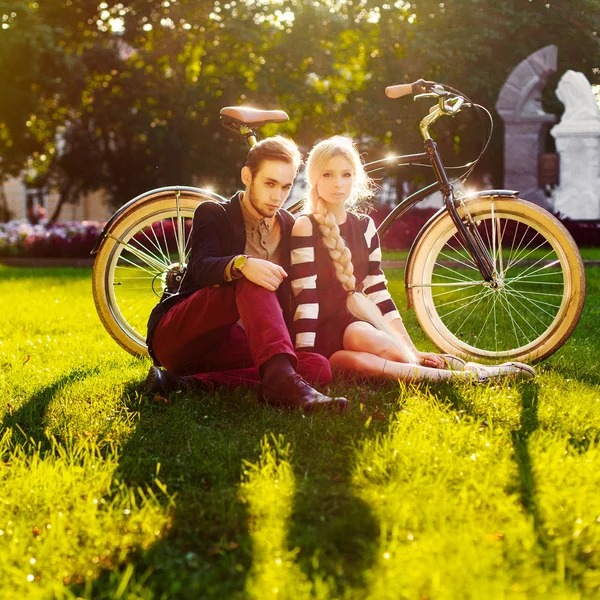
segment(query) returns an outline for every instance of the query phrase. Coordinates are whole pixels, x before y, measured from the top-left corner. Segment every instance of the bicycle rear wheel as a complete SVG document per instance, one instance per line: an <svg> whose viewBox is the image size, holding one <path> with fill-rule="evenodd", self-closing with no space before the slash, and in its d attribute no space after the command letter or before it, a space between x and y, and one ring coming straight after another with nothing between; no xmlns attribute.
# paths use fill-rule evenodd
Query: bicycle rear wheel
<svg viewBox="0 0 600 600"><path fill-rule="evenodd" d="M100 319L108 332L118 344L133 355L147 355L146 335L148 319L151 311L158 302L167 288L175 286L185 271L189 259L192 223L194 212L197 206L204 201L218 199L215 195L205 194L201 191L181 190L177 198L177 188L164 188L148 193L143 202L134 204L122 214L111 229L96 256L93 269L93 296Z"/></svg>
<svg viewBox="0 0 600 600"><path fill-rule="evenodd" d="M480 358L530 361L546 357L558 349L567 339L579 320L585 299L585 278L583 262L575 242L561 223L546 211L526 201L492 197L486 197L466 203L466 208L460 208L461 215L467 210L477 224L477 230L488 252L497 273L497 285L491 285L483 281L472 259L457 235L456 229L449 215L445 214L432 223L416 243L407 272L408 292L420 324L426 334L441 351Z"/></svg>

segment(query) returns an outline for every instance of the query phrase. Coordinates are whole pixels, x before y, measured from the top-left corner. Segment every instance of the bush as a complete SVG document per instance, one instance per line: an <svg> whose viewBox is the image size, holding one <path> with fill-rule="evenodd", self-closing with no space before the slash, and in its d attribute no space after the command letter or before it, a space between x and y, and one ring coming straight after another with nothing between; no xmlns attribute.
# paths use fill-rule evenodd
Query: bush
<svg viewBox="0 0 600 600"><path fill-rule="evenodd" d="M0 224L0 256L55 257L62 257L81 258L89 256L103 227L102 223L90 221L57 223L50 226L46 226L41 224L35 225L18 221Z"/></svg>
<svg viewBox="0 0 600 600"><path fill-rule="evenodd" d="M600 221L596 220L592 221L575 221L567 217L564 217L559 214L554 215L560 219L562 223L567 229L580 247L596 247L600 246Z"/></svg>
<svg viewBox="0 0 600 600"><path fill-rule="evenodd" d="M384 236L381 243L382 247L387 250L405 250L410 248L413 241L421 229L432 215L436 213L438 209L413 209L401 218L396 220ZM573 237L579 247L600 247L600 221L576 221L558 214L553 215L560 220ZM391 211L390 207L377 207L371 215L377 227Z"/></svg>

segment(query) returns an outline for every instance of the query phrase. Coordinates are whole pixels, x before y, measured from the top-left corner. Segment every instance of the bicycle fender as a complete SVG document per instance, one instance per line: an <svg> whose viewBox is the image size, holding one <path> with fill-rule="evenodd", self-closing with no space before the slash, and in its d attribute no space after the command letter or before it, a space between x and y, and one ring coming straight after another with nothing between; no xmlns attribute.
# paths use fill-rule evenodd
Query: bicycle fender
<svg viewBox="0 0 600 600"><path fill-rule="evenodd" d="M436 223L448 213L444 206L428 220L416 236L411 245L406 263L405 274L405 288L407 299L407 309L411 308L413 304L412 297L412 288L408 286L412 280L414 265L414 258L421 241L428 229ZM492 190L485 190L477 191L461 196L461 200L467 204L475 200L488 197L511 199L517 199L520 191L500 189L494 189Z"/></svg>
<svg viewBox="0 0 600 600"><path fill-rule="evenodd" d="M187 186L167 186L147 191L134 198L122 206L109 218L98 237L95 245L90 254L94 255L100 250L107 235L120 220L124 214L130 211L134 205L141 206L161 195L168 195L177 191L199 193L207 197L211 200L221 202L227 199L214 192L205 189Z"/></svg>

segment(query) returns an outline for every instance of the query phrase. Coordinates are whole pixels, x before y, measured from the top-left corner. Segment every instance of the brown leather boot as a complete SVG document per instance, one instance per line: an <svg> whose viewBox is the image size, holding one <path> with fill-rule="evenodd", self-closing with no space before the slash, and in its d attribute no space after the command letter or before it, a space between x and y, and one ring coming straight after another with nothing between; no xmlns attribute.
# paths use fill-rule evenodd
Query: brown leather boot
<svg viewBox="0 0 600 600"><path fill-rule="evenodd" d="M312 387L298 375L294 374L293 376L284 378L275 384L271 384L263 382L259 385L258 396L259 401L276 406L283 406L293 408L301 408L308 413L318 410L325 409L332 410L339 413L343 412L347 407L348 403L347 399L343 397L329 397L319 392Z"/></svg>

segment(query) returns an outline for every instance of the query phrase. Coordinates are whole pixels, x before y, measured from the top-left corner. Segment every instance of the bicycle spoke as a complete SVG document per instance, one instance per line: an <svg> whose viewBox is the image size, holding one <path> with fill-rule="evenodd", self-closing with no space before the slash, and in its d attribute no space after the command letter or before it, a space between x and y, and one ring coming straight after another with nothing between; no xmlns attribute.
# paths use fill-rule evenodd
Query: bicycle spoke
<svg viewBox="0 0 600 600"><path fill-rule="evenodd" d="M479 292L465 298L461 298L448 302L437 305L438 309L443 307L448 306L457 302L463 302L472 298L476 298L466 304L446 313L440 316L446 317L458 311L463 310L467 308L472 304L477 301L477 297L485 297L491 293L489 289L487 289L482 292Z"/></svg>
<svg viewBox="0 0 600 600"><path fill-rule="evenodd" d="M511 264L507 265L507 272L510 267L517 265L524 260L534 252L543 246L546 242L542 238L542 242L534 248L529 250L526 255L518 255ZM523 248L523 251L527 250L530 244L529 244ZM547 256L551 254L554 250L550 250L546 255ZM517 259L518 256L518 261Z"/></svg>
<svg viewBox="0 0 600 600"><path fill-rule="evenodd" d="M151 271L144 267L132 261L126 257L121 253L119 260L122 260L132 265L139 271L147 272L153 278L157 275L157 271ZM123 267L119 266L116 268L125 268L127 267Z"/></svg>
<svg viewBox="0 0 600 600"><path fill-rule="evenodd" d="M504 304L503 300L507 300L506 299L502 290L498 296L498 300L505 310L506 313L510 320L517 345L523 345L519 338L516 329L517 327L527 342L527 336L517 321L513 316L513 312L511 309L510 303ZM519 313L516 314L519 315Z"/></svg>
<svg viewBox="0 0 600 600"><path fill-rule="evenodd" d="M458 326L458 331L462 331L464 327L465 324L472 315L482 301L486 298L488 294L486 296L485 292L484 294L481 294L481 297L477 303L473 307L471 311L463 321L459 327ZM472 303L469 304L473 304L474 300Z"/></svg>
<svg viewBox="0 0 600 600"><path fill-rule="evenodd" d="M138 276L120 277L119 279L122 281L127 280L125 281L136 280L144 280L146 281L150 279L155 279L155 276L151 276L147 275L149 276ZM118 267L119 269L125 267Z"/></svg>
<svg viewBox="0 0 600 600"><path fill-rule="evenodd" d="M165 265L153 257L142 251L136 248L130 244L124 241L109 233L108 236L115 240L135 256L146 263L150 267L154 268L158 271L161 272L165 269Z"/></svg>
<svg viewBox="0 0 600 600"><path fill-rule="evenodd" d="M517 302L525 311L540 323L541 323L543 327L542 332L550 323L541 319L539 315L530 309L527 305L522 302L517 295L513 296L513 300ZM536 336L539 335L540 331L536 329L533 325L530 320L526 319L525 316L520 313L516 313L521 315L521 317L524 323L533 331ZM552 315L546 311L542 311L547 314L552 317Z"/></svg>
<svg viewBox="0 0 600 600"><path fill-rule="evenodd" d="M447 269L453 274L458 276L456 277L451 277L451 276L439 273L436 274L436 278L445 279L450 281L468 283L472 283L480 285L483 285L483 282L480 280L470 279L463 276L457 271L451 269Z"/></svg>
<svg viewBox="0 0 600 600"><path fill-rule="evenodd" d="M183 265L185 260L184 233L183 226L183 218L181 213L180 198L180 193L178 189L176 192L176 202L177 234L177 238L176 236L177 243L179 262L180 265Z"/></svg>
<svg viewBox="0 0 600 600"><path fill-rule="evenodd" d="M458 236L455 235L454 237L463 250L464 252L464 258L469 261L470 261L470 264L466 265L467 266L479 272L479 271L475 263L472 258L470 253ZM461 252L457 250L459 253L459 255L463 256Z"/></svg>
<svg viewBox="0 0 600 600"><path fill-rule="evenodd" d="M532 305L538 308L542 312L546 313L552 318L554 318L555 314L554 315L545 310L543 306L548 306L557 309L560 307L560 302L558 305L547 302L544 302L540 300L536 300L532 299L528 296L526 296L519 292L515 290L510 290L517 301L521 298L526 300Z"/></svg>
<svg viewBox="0 0 600 600"><path fill-rule="evenodd" d="M527 268L521 273L510 280L517 281L522 278L527 276L528 277L533 275L536 273L540 273L543 269L550 268L556 265L557 263L560 264L560 261L558 260L541 267L534 271L530 271L542 260L546 257L539 260L534 264Z"/></svg>
<svg viewBox="0 0 600 600"><path fill-rule="evenodd" d="M151 225L150 228L153 234L156 241L156 243L161 254L164 260L166 265L169 265L171 261L170 260L168 256L165 252L159 240L155 230L154 225ZM167 242L166 241L164 235L164 226L163 228L163 241ZM168 254L168 246L166 249ZM161 226L163 224L162 220L161 222Z"/></svg>
<svg viewBox="0 0 600 600"><path fill-rule="evenodd" d="M446 287L454 287L458 289L452 291L459 291L462 289L466 289L470 287L484 286L484 282L472 281L458 281L454 283L450 282L446 282L426 284L411 284L410 287L415 288L423 288ZM451 281L455 281L453 278Z"/></svg>
<svg viewBox="0 0 600 600"><path fill-rule="evenodd" d="M189 262L189 258L191 253L191 239L192 235L193 227L190 225L188 234L186 239L185 246L185 264L186 266Z"/></svg>
<svg viewBox="0 0 600 600"><path fill-rule="evenodd" d="M492 247L493 267L495 272L497 272L496 263L496 229L495 216L494 203L493 198L490 203L491 205L491 214L492 236Z"/></svg>
<svg viewBox="0 0 600 600"><path fill-rule="evenodd" d="M484 322L482 326L480 327L479 334L475 340L475 343L478 343L481 337L481 336L485 330L490 315L490 311L488 309L487 314L487 315ZM487 301L487 306L489 306L490 299L495 305L495 295L488 295L487 297L488 303Z"/></svg>
<svg viewBox="0 0 600 600"><path fill-rule="evenodd" d="M518 277L505 279L505 282L509 282L513 283L517 281L521 283L533 285L549 285L562 286L565 284L561 281L529 281L529 278L534 279L543 277L548 278L549 276L562 277L563 275L562 271L552 271L554 272L549 272L534 274L529 274L527 280L516 279Z"/></svg>
<svg viewBox="0 0 600 600"><path fill-rule="evenodd" d="M447 255L448 259L454 262L458 263L466 268L469 268L473 270L477 270L473 263L469 264L459 260L456 258L449 255ZM449 268L446 264L445 266L442 262L437 262L435 263L439 265L442 267ZM441 256L445 255L442 253L440 253L440 257Z"/></svg>
<svg viewBox="0 0 600 600"><path fill-rule="evenodd" d="M515 250L515 242L521 223L517 222L511 246L511 250L509 256L506 269L508 270L512 264L513 260L513 256L514 254L518 255L521 247L521 244L525 238L527 233L528 228L526 225L520 240Z"/></svg>
<svg viewBox="0 0 600 600"><path fill-rule="evenodd" d="M498 352L498 337L497 315L496 306L498 299L498 295L494 296L493 312L494 320L494 339L495 351Z"/></svg>
<svg viewBox="0 0 600 600"><path fill-rule="evenodd" d="M148 236L144 230L142 230L130 238L130 244L135 248L143 252L145 252L159 262L162 263L164 268L168 268L169 262L168 257L165 257L160 247L156 247L152 239ZM143 234L154 247L158 250L158 254L154 252L149 248L141 243L136 237L139 233ZM137 246L132 245L137 243Z"/></svg>
<svg viewBox="0 0 600 600"><path fill-rule="evenodd" d="M525 289L521 288L517 288L510 284L505 284L505 288L511 291L517 292L523 295L527 294L531 296L542 296L548 299L553 298L558 298L562 299L564 297L564 293L555 293L551 290L547 291L535 291L529 288ZM537 288L541 284L535 283L529 284Z"/></svg>
<svg viewBox="0 0 600 600"><path fill-rule="evenodd" d="M498 244L498 260L500 268L500 276L504 278L505 268L504 270L503 249L503 244L502 244L504 232L509 221L505 220L504 224L504 231L500 230L502 229L500 226L501 222L498 218L497 230L498 234L497 246Z"/></svg>
<svg viewBox="0 0 600 600"><path fill-rule="evenodd" d="M446 295L451 294L455 294L464 290L471 288L473 286L465 286L467 287L459 288L454 288L450 290L444 292L432 294L432 298L439 298ZM419 287L431 287L433 286L417 286ZM445 286L445 284L440 284L440 286Z"/></svg>

